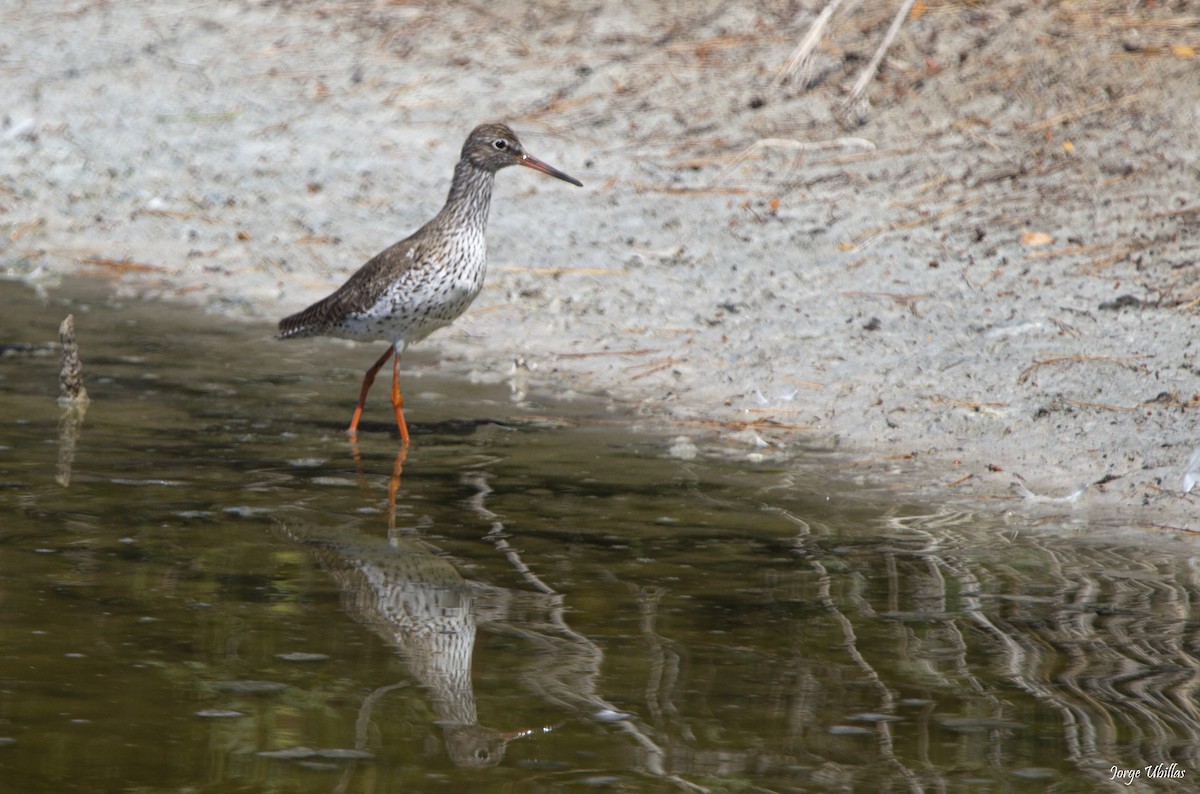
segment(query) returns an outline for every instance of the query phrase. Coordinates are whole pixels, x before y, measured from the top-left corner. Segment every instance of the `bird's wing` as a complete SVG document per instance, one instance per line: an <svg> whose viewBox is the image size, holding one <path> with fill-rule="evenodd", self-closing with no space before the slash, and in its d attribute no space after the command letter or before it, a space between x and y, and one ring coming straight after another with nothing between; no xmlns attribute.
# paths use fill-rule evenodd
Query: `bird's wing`
<svg viewBox="0 0 1200 794"><path fill-rule="evenodd" d="M280 338L287 338L325 334L347 316L366 312L379 300L390 285L403 277L404 273L419 264L424 259L420 235L415 234L382 251L367 262L333 293L302 311L282 319L279 323Z"/></svg>

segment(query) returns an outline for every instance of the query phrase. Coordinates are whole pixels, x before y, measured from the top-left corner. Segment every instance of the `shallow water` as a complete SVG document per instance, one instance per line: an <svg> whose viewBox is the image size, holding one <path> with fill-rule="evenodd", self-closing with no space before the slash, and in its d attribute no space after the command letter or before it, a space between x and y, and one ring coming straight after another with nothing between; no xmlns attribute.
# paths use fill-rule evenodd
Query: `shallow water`
<svg viewBox="0 0 1200 794"><path fill-rule="evenodd" d="M21 286L0 282L0 789L0 791L412 791L921 790L1088 791L1111 784L1114 771L1139 773L1134 790L1185 790L1200 776L1196 600L1200 589L1190 546L1141 548L862 496L834 461L813 456L789 466L672 457L672 441L594 407L518 400L508 385L475 385L442 377L430 350L405 370L414 445L401 459L383 383L372 397L357 447L341 434L373 347L274 342L269 326L247 327L180 310L56 294L43 302ZM57 325L74 312L91 404L80 427L59 419Z"/></svg>

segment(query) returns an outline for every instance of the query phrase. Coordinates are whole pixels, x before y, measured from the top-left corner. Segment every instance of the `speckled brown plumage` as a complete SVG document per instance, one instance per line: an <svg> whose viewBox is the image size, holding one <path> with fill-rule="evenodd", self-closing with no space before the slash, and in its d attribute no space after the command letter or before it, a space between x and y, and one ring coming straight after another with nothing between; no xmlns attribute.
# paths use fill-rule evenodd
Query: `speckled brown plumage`
<svg viewBox="0 0 1200 794"><path fill-rule="evenodd" d="M398 361L405 347L453 321L462 314L482 289L486 268L485 232L495 172L510 165L525 165L581 187L579 181L525 153L515 134L504 124L483 124L473 130L464 144L445 205L435 217L414 233L373 257L332 294L304 310L279 321L280 339L324 335L365 341L383 339L392 345L366 374L348 433L355 436L366 395L379 369L394 355L392 401L403 442L409 441L398 383Z"/></svg>

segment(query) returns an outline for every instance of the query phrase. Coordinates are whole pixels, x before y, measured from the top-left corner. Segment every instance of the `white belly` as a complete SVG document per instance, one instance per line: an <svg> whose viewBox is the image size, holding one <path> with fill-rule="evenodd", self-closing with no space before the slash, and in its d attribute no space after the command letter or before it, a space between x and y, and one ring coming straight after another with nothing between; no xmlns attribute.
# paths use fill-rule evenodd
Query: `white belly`
<svg viewBox="0 0 1200 794"><path fill-rule="evenodd" d="M401 349L406 345L420 340L457 319L475 299L483 287L486 265L485 252L480 238L477 246L460 244L450 248L449 257L455 266L449 268L436 261L423 262L405 272L389 286L368 310L349 314L340 325L334 335L356 339L382 339L391 342Z"/></svg>

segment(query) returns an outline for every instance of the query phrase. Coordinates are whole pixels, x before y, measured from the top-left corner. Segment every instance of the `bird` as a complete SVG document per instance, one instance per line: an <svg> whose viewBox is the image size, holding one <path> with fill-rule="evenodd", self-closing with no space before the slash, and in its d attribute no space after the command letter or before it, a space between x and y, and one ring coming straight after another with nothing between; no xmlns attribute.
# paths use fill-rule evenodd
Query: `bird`
<svg viewBox="0 0 1200 794"><path fill-rule="evenodd" d="M411 443L399 383L399 360L406 347L454 321L466 310L483 288L486 269L486 227L496 171L515 165L525 166L582 188L582 182L527 153L512 129L501 123L483 123L473 129L464 142L445 204L437 215L410 236L395 243L370 259L333 293L305 309L279 321L279 339L327 336L363 341L387 340L389 347L366 372L347 434L355 439L365 400L379 370L392 358L393 372L391 399L403 446Z"/></svg>

